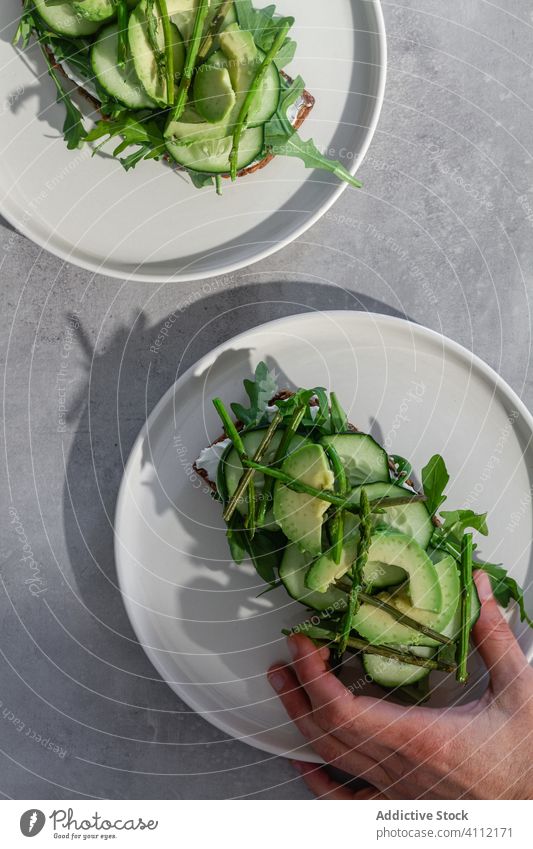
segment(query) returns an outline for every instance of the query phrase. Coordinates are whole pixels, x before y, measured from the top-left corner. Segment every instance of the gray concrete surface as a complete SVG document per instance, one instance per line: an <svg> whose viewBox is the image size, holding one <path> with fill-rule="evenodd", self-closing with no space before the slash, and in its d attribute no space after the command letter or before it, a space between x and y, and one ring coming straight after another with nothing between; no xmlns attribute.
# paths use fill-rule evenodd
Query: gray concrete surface
<svg viewBox="0 0 533 849"><path fill-rule="evenodd" d="M111 588L114 572L110 523L122 471L118 442L126 453L144 421L146 369L153 368L146 401L149 410L175 378L178 359L186 367L221 341L260 322L311 308L372 309L406 315L463 343L494 366L531 407L533 399L530 307L532 279L533 14L529 0L402 0L384 3L390 47L389 79L382 120L362 173L364 191L347 191L334 209L300 241L268 261L227 278L204 295L200 283L154 287L96 277L49 256L4 225L0 227L2 358L5 390L0 603L0 793L9 798L226 798L248 794L255 798L310 798L286 761L270 758L225 737L187 709L158 677L136 642L117 591ZM178 305L191 301L156 361L148 351L153 332ZM65 389L66 432L58 433L58 382Z"/></svg>

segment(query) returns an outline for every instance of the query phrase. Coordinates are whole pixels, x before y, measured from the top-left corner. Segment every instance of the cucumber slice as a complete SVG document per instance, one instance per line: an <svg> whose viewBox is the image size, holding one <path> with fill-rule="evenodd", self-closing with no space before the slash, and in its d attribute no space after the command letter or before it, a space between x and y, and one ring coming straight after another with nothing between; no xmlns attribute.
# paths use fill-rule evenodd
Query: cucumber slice
<svg viewBox="0 0 533 849"><path fill-rule="evenodd" d="M363 654L363 663L366 673L372 678L375 683L385 687L394 688L404 686L415 683L427 677L430 670L412 665L400 662L396 660L377 655Z"/></svg>
<svg viewBox="0 0 533 849"><path fill-rule="evenodd" d="M99 22L94 22L81 18L70 2L50 5L44 0L34 0L35 6L41 17L51 29L61 35L73 37L82 37L91 35L98 31L101 25Z"/></svg>
<svg viewBox="0 0 533 849"><path fill-rule="evenodd" d="M112 96L131 109L154 108L157 104L148 95L141 84L137 75L131 57L127 60L125 68L117 66L118 28L116 24L111 24L103 29L91 50L91 61L94 73L100 85Z"/></svg>
<svg viewBox="0 0 533 849"><path fill-rule="evenodd" d="M228 500L232 497L237 488L244 471L238 452L233 447L229 446L220 467L224 478L224 492ZM268 429L261 428L242 434L242 441L248 456L253 458ZM277 431L264 457L264 461L267 465L273 462L283 435L283 431ZM296 434L291 441L288 453L292 452L307 442L306 437ZM248 495L245 495L237 506L238 512L244 516L248 515L249 508L248 503ZM264 486L264 479L263 475L256 473L253 478L257 495L261 492ZM264 527L277 527L271 509L267 513Z"/></svg>
<svg viewBox="0 0 533 849"><path fill-rule="evenodd" d="M434 529L428 510L422 501L408 505L384 508L386 513L375 515L375 526L383 525L412 537L422 548L426 549L431 539ZM398 485L381 482L377 482L365 485L365 490L370 500L381 498L396 498L413 494L411 490ZM350 495L350 501L356 504L360 503L361 487L356 487Z"/></svg>
<svg viewBox="0 0 533 849"><path fill-rule="evenodd" d="M143 0L130 16L128 28L128 37L131 54L136 74L148 96L154 101L166 107L168 100L166 77L158 72L157 64L148 33L147 3ZM173 35L174 69L176 80L181 76L185 62L186 52L180 33L175 24L171 23ZM163 51L165 44L163 28L159 17L154 16L156 27L157 42Z"/></svg>
<svg viewBox="0 0 533 849"><path fill-rule="evenodd" d="M205 141L199 141L189 145L177 144L167 140L166 145L169 152L176 162L184 167L197 172L211 174L225 174L230 172L229 158L233 145L233 137L227 137L219 140ZM264 145L264 131L263 127L247 129L243 134L241 140L237 165L238 172L247 167L262 156Z"/></svg>
<svg viewBox="0 0 533 849"><path fill-rule="evenodd" d="M280 482L276 482L274 489L274 499L273 506L275 519L289 540L296 543L301 549L315 555L322 554L322 531L324 516L329 508L328 502L306 494L295 492ZM319 489L332 489L334 485L334 476L329 465L324 449L319 444L308 444L298 449L287 458L282 466L282 471L292 478Z"/></svg>
<svg viewBox="0 0 533 849"><path fill-rule="evenodd" d="M324 593L310 591L305 584L305 577L312 560L312 555L302 553L298 546L294 543L287 545L279 570L279 576L290 596L308 607L321 611L328 610L342 610L346 603L346 595L339 590L333 588Z"/></svg>
<svg viewBox="0 0 533 849"><path fill-rule="evenodd" d="M335 563L330 552L326 552L311 564L306 576L305 583L308 589L321 593L326 593L332 583L341 578L351 567L357 554L358 536L357 530L358 524L357 518L347 513L344 520L345 524L345 541L341 555L340 563Z"/></svg>
<svg viewBox="0 0 533 849"><path fill-rule="evenodd" d="M442 603L441 611L436 613L413 606L406 591L402 589L393 593L382 593L378 597L398 608L402 612L440 633L446 634L446 628L454 617L458 608L460 593L458 570L453 558L445 555L435 566ZM363 603L356 612L352 626L365 638L376 645L382 643L408 645L437 646L436 642L411 628L400 623L383 610Z"/></svg>
<svg viewBox="0 0 533 849"><path fill-rule="evenodd" d="M387 452L369 435L361 433L349 434L339 434L323 437L321 443L325 445L330 445L335 448L346 471L350 486L354 487L373 482L390 482L390 476Z"/></svg>
<svg viewBox="0 0 533 849"><path fill-rule="evenodd" d="M82 17L89 21L98 22L102 23L114 18L116 11L116 5L115 0L73 0L72 5L74 9Z"/></svg>

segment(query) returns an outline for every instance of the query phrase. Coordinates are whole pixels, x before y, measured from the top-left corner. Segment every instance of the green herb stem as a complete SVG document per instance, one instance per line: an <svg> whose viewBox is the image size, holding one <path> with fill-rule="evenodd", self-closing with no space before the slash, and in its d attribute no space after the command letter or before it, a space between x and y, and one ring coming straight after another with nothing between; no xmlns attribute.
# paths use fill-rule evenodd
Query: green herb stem
<svg viewBox="0 0 533 849"><path fill-rule="evenodd" d="M340 564L344 542L344 511L340 509L335 512L331 520L330 526L331 530L331 551L333 559L336 564ZM335 487L336 491L341 497L345 497L347 493L347 479L344 467L336 450L333 445L328 445L326 449L335 477Z"/></svg>
<svg viewBox="0 0 533 849"><path fill-rule="evenodd" d="M194 74L198 53L200 49L203 35L203 29L209 9L209 0L200 0L196 13L192 35L191 39L188 46L186 60L173 110L171 116L171 121L178 121L181 117L186 105L189 90Z"/></svg>
<svg viewBox="0 0 533 849"><path fill-rule="evenodd" d="M389 646L371 644L366 640L350 636L347 641L346 651L363 652L369 654L377 655L403 663L428 669L451 673L455 671L455 665L417 656L409 653L401 652ZM326 645L337 645L342 638L339 634L324 630L323 637L317 637L313 634L311 638L314 642ZM282 631L285 635L290 636L296 633L305 633L305 629L298 627L290 631Z"/></svg>
<svg viewBox="0 0 533 849"><path fill-rule="evenodd" d="M249 112L264 80L267 72L286 39L288 33L294 23L294 18L286 18L283 25L280 24L280 29L271 47L260 66L251 84L241 108L233 133L233 144L229 159L230 163L230 173L232 181L235 181L237 177L238 159L239 149L242 135L247 126Z"/></svg>
<svg viewBox="0 0 533 849"><path fill-rule="evenodd" d="M361 510L359 528L359 537L356 558L351 568L352 585L349 593L347 609L343 621L341 637L339 642L338 651L339 658L342 658L347 646L353 619L359 604L359 593L363 585L363 571L368 559L373 527L370 503L365 489L361 488L360 505Z"/></svg>
<svg viewBox="0 0 533 849"><path fill-rule="evenodd" d="M471 599L473 575L473 538L471 533L467 533L462 537L461 552L461 627L457 660L457 671L456 676L459 683L465 684L468 680L467 663L468 659L471 624Z"/></svg>
<svg viewBox="0 0 533 849"><path fill-rule="evenodd" d="M364 603L368 604L381 609L390 615L397 621L406 626L444 645L455 645L455 641L441 634L399 610L393 606L375 596L370 595L362 591L359 591L359 600ZM336 584L340 589L348 591L351 589L351 584L342 580Z"/></svg>
<svg viewBox="0 0 533 849"><path fill-rule="evenodd" d="M247 467L271 477L283 483L291 489L300 493L310 495L356 515L361 513L360 506L330 491L317 489L291 477L280 470L261 464L249 459L245 459L243 464ZM372 511L380 511L383 507L400 506L426 501L424 496L408 496L391 499L387 498L380 498L370 502Z"/></svg>
<svg viewBox="0 0 533 849"><path fill-rule="evenodd" d="M233 4L233 0L225 0L221 4L217 13L213 19L206 35L201 44L197 57L196 64L200 64L205 61L209 53L213 46L214 40L216 36L219 32L229 11Z"/></svg>
<svg viewBox="0 0 533 849"><path fill-rule="evenodd" d="M46 62L48 68L48 72L55 85L57 93L57 102L64 105L66 112L65 121L63 127L63 133L67 146L69 150L76 149L86 137L86 132L80 111L71 98L68 92L63 85L50 56L49 52L45 44L39 38L39 45Z"/></svg>

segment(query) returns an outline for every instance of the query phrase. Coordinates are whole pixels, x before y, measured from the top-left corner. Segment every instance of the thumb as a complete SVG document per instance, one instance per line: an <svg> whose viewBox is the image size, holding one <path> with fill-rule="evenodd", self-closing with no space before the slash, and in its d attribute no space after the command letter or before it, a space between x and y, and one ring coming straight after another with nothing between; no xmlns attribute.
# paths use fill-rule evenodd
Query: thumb
<svg viewBox="0 0 533 849"><path fill-rule="evenodd" d="M512 631L504 618L492 592L490 580L487 574L481 571L476 571L474 576L481 604L481 613L472 633L474 641L490 675L492 690L497 693L507 688L520 675L528 668L528 663Z"/></svg>

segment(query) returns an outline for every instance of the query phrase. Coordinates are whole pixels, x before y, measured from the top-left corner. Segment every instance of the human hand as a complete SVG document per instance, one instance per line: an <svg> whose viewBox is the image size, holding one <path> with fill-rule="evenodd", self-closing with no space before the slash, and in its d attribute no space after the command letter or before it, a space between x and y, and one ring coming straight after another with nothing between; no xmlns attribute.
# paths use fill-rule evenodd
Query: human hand
<svg viewBox="0 0 533 849"><path fill-rule="evenodd" d="M480 571L475 577L482 608L480 617L473 631L473 639L490 675L490 686L479 700L452 708L403 707L381 699L354 695L327 669L328 649L319 649L304 635L294 635L288 640L293 660L292 665L276 665L269 670L269 680L281 699L288 714L317 753L326 763L367 781L371 787L355 792L333 780L323 767L295 762L309 788L321 799L533 799L533 766L530 755L533 732L533 672L492 595L489 578Z"/></svg>

